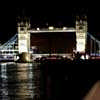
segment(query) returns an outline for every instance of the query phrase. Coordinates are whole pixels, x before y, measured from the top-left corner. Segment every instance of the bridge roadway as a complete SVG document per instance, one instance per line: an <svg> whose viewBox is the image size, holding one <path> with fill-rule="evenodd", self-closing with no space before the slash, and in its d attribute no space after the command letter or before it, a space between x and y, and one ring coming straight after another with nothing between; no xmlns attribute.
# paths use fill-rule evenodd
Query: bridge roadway
<svg viewBox="0 0 100 100"><path fill-rule="evenodd" d="M66 57L70 59L72 59L72 54L70 53L66 54L32 54L33 60L35 60L37 58L46 57L50 55L53 56L53 55L56 56L61 56L65 58Z"/></svg>
<svg viewBox="0 0 100 100"><path fill-rule="evenodd" d="M70 59L72 59L72 54L70 53L66 54L32 54L32 57L33 61L37 58L46 57L50 55L59 56L66 57ZM10 58L13 59L14 59L14 58L16 55L16 53L12 52L13 53L8 53L10 52L6 53L2 52L0 55L0 60L7 60L5 59L10 60ZM16 49L15 51L17 51Z"/></svg>
<svg viewBox="0 0 100 100"><path fill-rule="evenodd" d="M46 57L51 55L52 56L62 56L63 58L67 58L71 60L73 60L73 58L72 53L68 53L66 54L32 54L32 58L33 62L36 58ZM0 61L3 60L12 60L17 59L16 56L17 58L16 53L2 53L4 54L0 54ZM92 54L91 53L91 57L90 55L88 59L93 59L94 60L95 59L100 60L100 54L94 54L96 55Z"/></svg>
<svg viewBox="0 0 100 100"><path fill-rule="evenodd" d="M72 28L67 28L69 29L64 29L66 30L62 29L64 30L60 29L48 30L44 29L40 30L29 30L28 33L44 33L57 32L76 32L76 29Z"/></svg>

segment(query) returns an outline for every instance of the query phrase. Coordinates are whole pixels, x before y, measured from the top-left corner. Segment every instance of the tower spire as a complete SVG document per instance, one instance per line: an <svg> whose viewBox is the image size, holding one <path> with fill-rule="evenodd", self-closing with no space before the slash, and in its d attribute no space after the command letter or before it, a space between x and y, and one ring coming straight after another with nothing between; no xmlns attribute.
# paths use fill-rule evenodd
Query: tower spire
<svg viewBox="0 0 100 100"><path fill-rule="evenodd" d="M30 33L28 31L30 28L30 21L26 18L28 17L23 17L25 18L20 18L18 22L18 27L17 25L18 29L18 43L19 49L19 53L26 52L28 53L30 49Z"/></svg>

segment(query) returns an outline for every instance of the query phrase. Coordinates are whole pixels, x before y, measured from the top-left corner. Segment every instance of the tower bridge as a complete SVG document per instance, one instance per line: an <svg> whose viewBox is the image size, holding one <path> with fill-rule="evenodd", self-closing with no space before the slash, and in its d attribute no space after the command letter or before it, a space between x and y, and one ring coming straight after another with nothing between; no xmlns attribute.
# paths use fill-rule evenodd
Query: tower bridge
<svg viewBox="0 0 100 100"><path fill-rule="evenodd" d="M32 55L37 56L49 55L49 53L47 54L34 54L34 52L31 52L31 48L32 50L30 43L31 39L30 41L31 34L36 34L40 33L42 36L42 33L53 33L58 32L58 34L62 34L62 32L65 32L67 35L67 32L75 32L76 38L76 46L75 51L81 53L88 53L86 52L89 51L88 55L89 54L91 56L95 55L99 55L100 53L100 41L93 36L93 35L88 32L88 26L87 19L88 18L84 17L79 18L79 16L77 20L76 18L76 26L74 27L69 28L67 27L60 28L56 28L52 26L51 26L47 28L40 29L40 28L35 29L31 29L30 23L26 22L22 22L18 23L18 33L13 36L12 38L2 45L0 47L0 55L6 55L4 56L10 55L14 55L12 56L23 53L24 52L28 53L32 53ZM60 53L57 55L68 56L68 54ZM87 45L89 45L89 46L88 50L87 49ZM54 54L52 55L56 55L58 54ZM88 41L90 42L87 42Z"/></svg>

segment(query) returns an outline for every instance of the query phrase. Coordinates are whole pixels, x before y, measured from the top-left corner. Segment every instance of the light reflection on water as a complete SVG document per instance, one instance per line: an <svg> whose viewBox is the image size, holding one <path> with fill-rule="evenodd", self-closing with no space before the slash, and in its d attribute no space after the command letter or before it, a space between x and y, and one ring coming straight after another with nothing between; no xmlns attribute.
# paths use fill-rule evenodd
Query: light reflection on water
<svg viewBox="0 0 100 100"><path fill-rule="evenodd" d="M39 63L0 63L0 100L33 100L34 98L34 96L38 95L39 98L40 96L40 72Z"/></svg>

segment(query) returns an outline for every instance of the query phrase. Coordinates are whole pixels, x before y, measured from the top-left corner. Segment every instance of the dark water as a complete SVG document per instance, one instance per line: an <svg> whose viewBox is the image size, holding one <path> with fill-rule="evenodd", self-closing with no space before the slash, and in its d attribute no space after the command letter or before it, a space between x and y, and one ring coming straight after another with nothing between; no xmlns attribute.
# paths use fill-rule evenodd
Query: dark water
<svg viewBox="0 0 100 100"><path fill-rule="evenodd" d="M99 68L96 64L92 66L90 65L92 64L81 65L83 64L71 64L61 63L59 60L58 62L54 62L38 63L13 63L15 62L9 63L0 63L0 100L63 100L61 99L68 100L82 100L83 97L88 93L91 88L100 78L99 72Z"/></svg>
<svg viewBox="0 0 100 100"><path fill-rule="evenodd" d="M38 66L40 65L37 63L38 64L34 63L1 63L0 66L0 100L33 100L34 96L35 98L37 94L38 98L41 96L39 94L40 90L40 84L39 79L40 81L39 76L40 78L39 71L40 71Z"/></svg>
<svg viewBox="0 0 100 100"><path fill-rule="evenodd" d="M41 84L43 84L43 86L41 86L43 91L40 92L44 92L42 94L41 100L83 100L83 99L87 94L93 86L99 79L100 81L100 78L99 65L95 64L95 61L94 64L90 61L91 62L87 62L87 61L83 63L82 62L78 63L80 62L68 63L70 64L66 63L62 62L62 63L59 61L55 62L49 62L42 64L41 69L42 75L43 77L41 79ZM43 82L45 83L42 83Z"/></svg>

